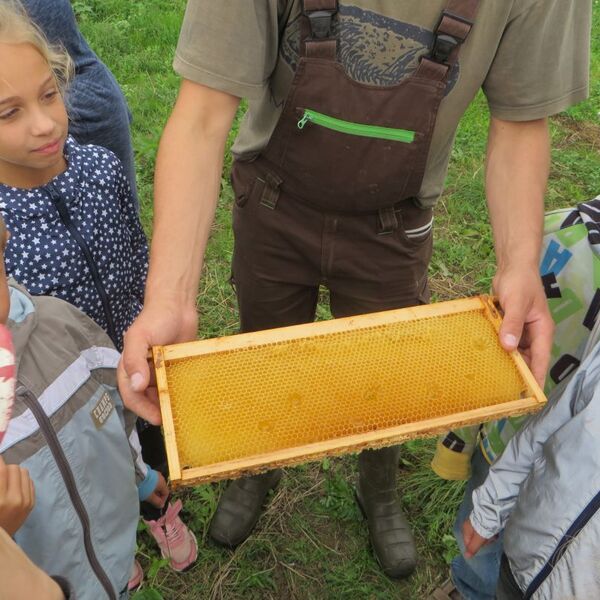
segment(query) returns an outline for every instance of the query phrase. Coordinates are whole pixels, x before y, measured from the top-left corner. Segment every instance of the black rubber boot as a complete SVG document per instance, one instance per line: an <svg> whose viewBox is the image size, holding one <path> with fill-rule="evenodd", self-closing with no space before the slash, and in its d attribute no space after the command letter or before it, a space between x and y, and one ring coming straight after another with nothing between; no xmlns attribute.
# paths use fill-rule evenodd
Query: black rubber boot
<svg viewBox="0 0 600 600"><path fill-rule="evenodd" d="M249 536L256 524L261 514L268 492L276 487L280 480L282 474L281 470L277 469L263 474L244 478L232 481L221 497L216 511L210 525L209 534L213 541L221 545L233 548L239 545Z"/></svg>
<svg viewBox="0 0 600 600"><path fill-rule="evenodd" d="M357 501L368 523L370 538L374 553L384 573L391 578L401 578L409 576L415 570L417 557L414 540L407 520L400 507L396 487L396 477L399 455L399 446L375 450L365 450L359 456L359 482L357 488Z"/></svg>

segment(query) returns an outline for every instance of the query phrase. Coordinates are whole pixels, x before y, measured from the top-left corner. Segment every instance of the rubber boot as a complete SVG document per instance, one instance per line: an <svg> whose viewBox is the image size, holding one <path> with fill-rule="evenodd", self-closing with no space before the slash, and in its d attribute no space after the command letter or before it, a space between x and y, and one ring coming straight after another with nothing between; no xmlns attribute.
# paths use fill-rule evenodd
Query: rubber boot
<svg viewBox="0 0 600 600"><path fill-rule="evenodd" d="M222 495L210 525L209 534L213 541L221 545L234 548L244 541L250 534L255 526L262 512L268 492L276 487L280 480L282 473L280 468L263 474L244 478L232 481Z"/></svg>
<svg viewBox="0 0 600 600"><path fill-rule="evenodd" d="M415 570L417 557L414 540L407 520L401 509L396 489L396 478L400 448L397 446L375 450L365 450L359 456L359 480L357 488L357 499L364 516L367 520L373 551L384 573L391 578L401 578L409 576Z"/></svg>

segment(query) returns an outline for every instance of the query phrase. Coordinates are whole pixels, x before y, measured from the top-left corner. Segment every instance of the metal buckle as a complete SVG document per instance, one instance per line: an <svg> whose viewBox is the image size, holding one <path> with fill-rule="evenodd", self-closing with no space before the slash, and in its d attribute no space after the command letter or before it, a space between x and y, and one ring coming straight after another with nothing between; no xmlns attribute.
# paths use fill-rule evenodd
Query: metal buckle
<svg viewBox="0 0 600 600"><path fill-rule="evenodd" d="M305 12L308 18L310 23L311 32L314 38L319 39L324 39L329 37L331 32L331 25L333 17L337 11L318 10L318 11Z"/></svg>
<svg viewBox="0 0 600 600"><path fill-rule="evenodd" d="M440 34L436 36L431 54L431 58L438 63L447 63L452 52L460 43L456 38L446 34Z"/></svg>

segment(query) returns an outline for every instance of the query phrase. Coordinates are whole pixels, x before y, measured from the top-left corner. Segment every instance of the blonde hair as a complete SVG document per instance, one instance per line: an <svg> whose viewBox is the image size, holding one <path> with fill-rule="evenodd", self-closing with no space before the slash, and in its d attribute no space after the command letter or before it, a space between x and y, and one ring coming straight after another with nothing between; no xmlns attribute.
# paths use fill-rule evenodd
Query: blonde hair
<svg viewBox="0 0 600 600"><path fill-rule="evenodd" d="M19 0L0 0L0 43L24 43L32 45L42 56L48 64L54 76L61 93L63 96L74 73L73 61L63 46L50 44L42 31L30 18Z"/></svg>

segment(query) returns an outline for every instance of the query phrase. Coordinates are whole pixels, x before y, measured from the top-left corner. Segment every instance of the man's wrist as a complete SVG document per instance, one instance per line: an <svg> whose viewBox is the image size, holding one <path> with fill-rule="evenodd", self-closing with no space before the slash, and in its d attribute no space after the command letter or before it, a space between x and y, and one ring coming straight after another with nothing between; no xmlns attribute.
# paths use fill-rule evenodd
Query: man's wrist
<svg viewBox="0 0 600 600"><path fill-rule="evenodd" d="M145 307L152 306L173 307L178 311L191 311L196 312L196 299L197 293L182 289L165 289L165 285L147 283L144 302Z"/></svg>
<svg viewBox="0 0 600 600"><path fill-rule="evenodd" d="M539 250L530 250L532 251L512 252L508 254L498 254L496 264L497 272L519 271L522 272L533 272L537 274L539 271Z"/></svg>

